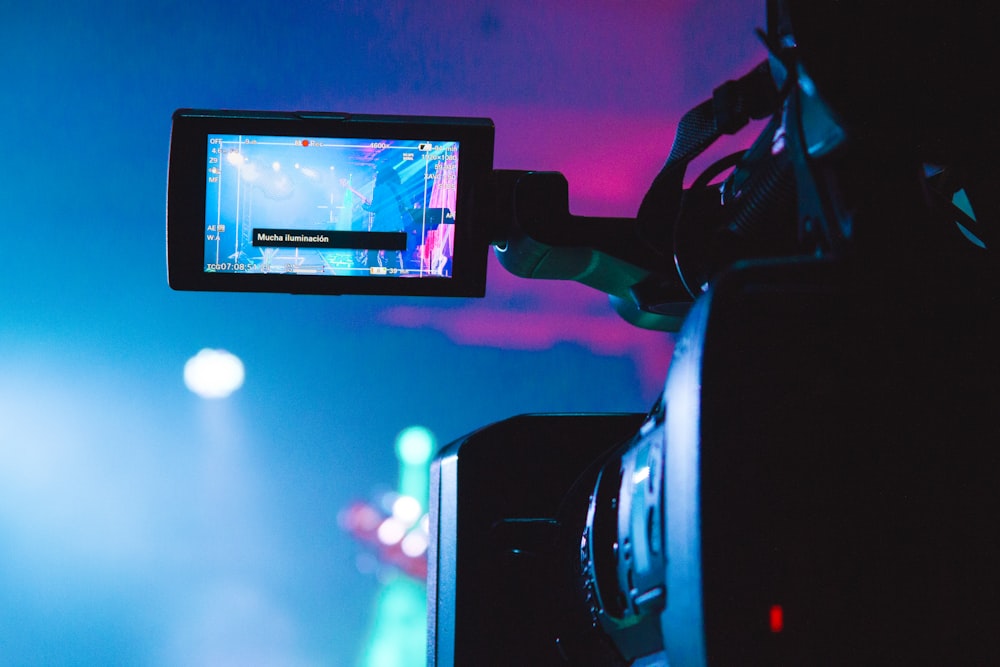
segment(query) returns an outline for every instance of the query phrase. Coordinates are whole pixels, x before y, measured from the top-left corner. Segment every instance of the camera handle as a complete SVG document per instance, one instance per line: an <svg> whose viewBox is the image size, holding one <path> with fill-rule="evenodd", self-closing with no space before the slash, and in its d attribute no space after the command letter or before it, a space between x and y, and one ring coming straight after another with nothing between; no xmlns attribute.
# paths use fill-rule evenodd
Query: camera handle
<svg viewBox="0 0 1000 667"><path fill-rule="evenodd" d="M609 294L614 308L630 324L652 330L678 331L694 297L681 275L675 256L675 224L686 202L683 178L687 165L723 134L734 134L751 120L765 117L774 111L776 97L769 64L766 60L742 78L719 85L711 97L683 117L666 163L654 181L640 206L637 218L584 217L570 214L567 179L559 172L494 170L490 184L492 205L497 217L492 221L491 237L500 263L514 275L527 278L574 280Z"/></svg>
<svg viewBox="0 0 1000 667"><path fill-rule="evenodd" d="M519 277L541 279L573 280L609 294L616 310L627 321L642 328L671 331L678 330L692 300L674 270L672 257L660 253L641 240L637 219L576 216L569 212L568 182L563 174L556 172L498 170L493 172L498 218L493 239L496 255L504 268Z"/></svg>

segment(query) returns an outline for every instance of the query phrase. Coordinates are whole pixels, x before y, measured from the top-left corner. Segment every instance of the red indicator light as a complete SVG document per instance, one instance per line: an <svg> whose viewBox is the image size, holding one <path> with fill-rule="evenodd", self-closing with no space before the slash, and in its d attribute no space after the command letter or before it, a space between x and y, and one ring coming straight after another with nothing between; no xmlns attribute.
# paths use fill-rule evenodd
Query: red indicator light
<svg viewBox="0 0 1000 667"><path fill-rule="evenodd" d="M310 143L308 139L305 139L301 141L302 146L309 146L309 142Z"/></svg>
<svg viewBox="0 0 1000 667"><path fill-rule="evenodd" d="M779 605L773 605L769 611L769 622L771 633L778 633L782 632L784 625L783 608Z"/></svg>

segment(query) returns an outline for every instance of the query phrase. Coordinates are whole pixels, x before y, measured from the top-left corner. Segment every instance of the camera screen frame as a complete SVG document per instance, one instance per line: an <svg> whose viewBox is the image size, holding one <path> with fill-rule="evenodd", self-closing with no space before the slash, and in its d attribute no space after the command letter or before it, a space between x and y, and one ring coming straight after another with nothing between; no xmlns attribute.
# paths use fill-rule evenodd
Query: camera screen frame
<svg viewBox="0 0 1000 667"><path fill-rule="evenodd" d="M179 109L173 113L169 161L167 209L167 260L169 285L176 290L342 295L346 294L484 297L489 243L487 190L493 166L494 124L489 118L369 115L319 112L279 112ZM395 146L418 146L416 160L425 147L445 146L451 160L449 182L455 188L454 207L434 209L438 224L448 221L446 270L440 261L434 271L397 271L392 262L403 263L401 245L411 254L417 249L399 233L341 230L329 210L330 230L288 222L277 225L265 221L259 231L276 244L272 248L263 240L243 244L255 254L252 267L239 258L225 258L224 265L208 262L206 253L216 229L206 206L223 195L209 192L209 181L224 168L224 144L257 148L253 142L271 138L305 155L339 143L352 146L353 167L367 182L354 184L355 204L370 202L381 153L390 154ZM319 270L300 270L286 261L266 262L264 248L273 256L320 255L309 243L325 243L326 254L353 265L349 253L357 251L360 269L341 274L314 260ZM270 193L271 200L281 199L287 192ZM420 261L431 252L423 246Z"/></svg>

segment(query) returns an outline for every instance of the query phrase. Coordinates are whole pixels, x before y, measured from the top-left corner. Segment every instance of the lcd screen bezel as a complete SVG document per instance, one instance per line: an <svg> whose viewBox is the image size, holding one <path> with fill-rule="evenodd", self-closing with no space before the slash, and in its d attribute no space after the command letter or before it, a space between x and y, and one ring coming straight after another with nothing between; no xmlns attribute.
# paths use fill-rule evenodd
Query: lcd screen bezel
<svg viewBox="0 0 1000 667"><path fill-rule="evenodd" d="M169 285L176 290L291 293L296 294L345 294L483 297L485 293L487 250L490 242L486 191L492 170L494 135L494 122L486 118L369 115L315 112L279 112L179 109L173 115L169 162L167 216L167 257ZM398 141L458 142L459 149L453 254L450 277L431 275L421 277L324 275L304 275L292 273L231 273L206 270L206 203L208 176L209 137L213 135L242 135L264 137L304 137L338 139L365 139L373 142Z"/></svg>

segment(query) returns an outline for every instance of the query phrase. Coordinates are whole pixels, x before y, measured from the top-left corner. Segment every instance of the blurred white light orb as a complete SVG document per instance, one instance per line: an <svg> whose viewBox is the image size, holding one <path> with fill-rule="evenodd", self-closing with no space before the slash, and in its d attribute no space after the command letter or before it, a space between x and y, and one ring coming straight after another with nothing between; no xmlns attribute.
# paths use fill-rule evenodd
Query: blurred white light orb
<svg viewBox="0 0 1000 667"><path fill-rule="evenodd" d="M404 554L412 558L416 558L422 556L427 550L429 545L427 536L420 532L415 531L408 534L403 540L401 544L401 548Z"/></svg>
<svg viewBox="0 0 1000 667"><path fill-rule="evenodd" d="M411 526L417 523L423 513L423 509L419 500L410 496L402 495L393 502L392 513L394 517L408 526Z"/></svg>
<svg viewBox="0 0 1000 667"><path fill-rule="evenodd" d="M396 545L405 538L407 527L402 523L393 517L389 517L383 521L377 530L377 536L380 542L388 546Z"/></svg>
<svg viewBox="0 0 1000 667"><path fill-rule="evenodd" d="M243 363L237 356L225 350L205 348L187 361L184 368L184 381L189 390L202 398L215 399L227 397L242 386L245 378L245 371Z"/></svg>

